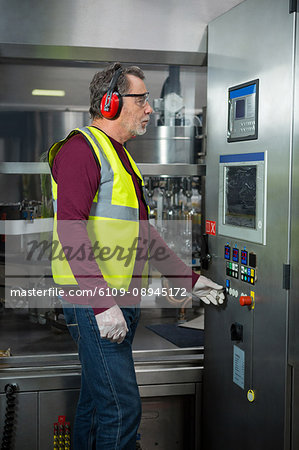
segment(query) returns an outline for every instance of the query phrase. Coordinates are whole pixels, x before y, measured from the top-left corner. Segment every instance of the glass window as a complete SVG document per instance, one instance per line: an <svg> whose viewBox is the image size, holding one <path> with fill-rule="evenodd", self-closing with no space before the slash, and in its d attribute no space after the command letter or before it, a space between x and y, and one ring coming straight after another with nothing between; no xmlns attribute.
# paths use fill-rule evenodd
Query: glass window
<svg viewBox="0 0 299 450"><path fill-rule="evenodd" d="M236 166L226 167L225 174L225 224L245 227L256 229L256 190L257 168L254 164L251 166Z"/></svg>

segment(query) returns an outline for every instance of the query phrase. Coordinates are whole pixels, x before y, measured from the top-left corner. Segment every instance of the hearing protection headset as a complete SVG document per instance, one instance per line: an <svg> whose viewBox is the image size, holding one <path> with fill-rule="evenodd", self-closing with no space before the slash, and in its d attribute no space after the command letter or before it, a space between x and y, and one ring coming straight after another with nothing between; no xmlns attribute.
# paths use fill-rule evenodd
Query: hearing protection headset
<svg viewBox="0 0 299 450"><path fill-rule="evenodd" d="M109 85L107 92L101 100L100 105L100 111L103 117L107 119L112 120L116 119L119 115L121 111L123 101L121 95L115 90L114 90L117 84L118 79L124 69L119 68L114 74Z"/></svg>

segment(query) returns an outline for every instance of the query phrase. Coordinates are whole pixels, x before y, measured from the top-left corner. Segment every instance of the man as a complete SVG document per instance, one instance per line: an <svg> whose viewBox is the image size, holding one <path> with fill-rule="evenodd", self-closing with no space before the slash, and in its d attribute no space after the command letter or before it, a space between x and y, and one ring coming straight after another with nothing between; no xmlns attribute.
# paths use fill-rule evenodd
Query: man
<svg viewBox="0 0 299 450"><path fill-rule="evenodd" d="M148 215L143 178L133 160L124 147L124 143L135 136L144 134L152 112L142 70L137 67L123 67L116 63L95 74L90 86L90 112L92 119L92 126L74 130L65 140L53 145L49 151L49 162L51 169L55 216L55 233L66 258L53 258L52 266L54 281L66 286L65 297L71 304L64 301L64 313L70 332L77 344L82 368L82 381L74 428L74 450L82 450L94 448L102 450L110 449L135 450L137 432L141 415L141 407L132 354L132 343L140 312L139 304L141 288L146 285L148 269L148 258L161 248L166 252L168 273L180 276L182 286L188 282L194 286L193 292L202 297L206 303L212 302L216 304L223 302L222 287L193 273L166 245L154 229L149 230ZM75 285L94 293L86 298L73 295ZM152 262L160 272L165 273L165 263L158 258ZM139 295L132 296L133 287Z"/></svg>

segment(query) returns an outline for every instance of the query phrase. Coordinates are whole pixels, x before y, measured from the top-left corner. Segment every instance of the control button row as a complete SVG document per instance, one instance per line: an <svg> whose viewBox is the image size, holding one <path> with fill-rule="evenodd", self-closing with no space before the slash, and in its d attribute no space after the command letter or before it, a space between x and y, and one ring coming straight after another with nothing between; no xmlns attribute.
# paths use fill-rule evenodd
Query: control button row
<svg viewBox="0 0 299 450"><path fill-rule="evenodd" d="M250 126L248 127L240 128L240 133L244 132L242 133L253 131L255 131L255 126Z"/></svg>
<svg viewBox="0 0 299 450"><path fill-rule="evenodd" d="M227 268L229 268L234 271L238 271L239 269L239 268L238 264L231 262L227 262L226 264Z"/></svg>
<svg viewBox="0 0 299 450"><path fill-rule="evenodd" d="M241 281L243 281L253 285L255 284L254 278L243 274L241 274Z"/></svg>
<svg viewBox="0 0 299 450"><path fill-rule="evenodd" d="M235 263L226 261L226 275L234 278L237 279L239 278L239 265Z"/></svg>
<svg viewBox="0 0 299 450"><path fill-rule="evenodd" d="M241 264L241 274L243 274L251 277L255 277L255 270L248 267L242 266Z"/></svg>
<svg viewBox="0 0 299 450"><path fill-rule="evenodd" d="M228 268L226 270L226 275L232 277L236 279L238 279L239 275L238 271L234 271Z"/></svg>
<svg viewBox="0 0 299 450"><path fill-rule="evenodd" d="M244 250L241 250L241 264L245 265L246 266L248 265L253 268L256 268L257 262L256 254L252 252L248 254L248 251ZM224 246L224 257L225 259L230 261L231 257L231 248L229 244L228 242L228 244ZM239 261L239 249L235 247L233 248L232 249L232 259L234 263L238 263ZM249 260L248 262L248 258L249 256Z"/></svg>
<svg viewBox="0 0 299 450"><path fill-rule="evenodd" d="M249 121L241 122L240 125L242 127L247 127L245 126L255 125L255 120L251 120L253 121Z"/></svg>

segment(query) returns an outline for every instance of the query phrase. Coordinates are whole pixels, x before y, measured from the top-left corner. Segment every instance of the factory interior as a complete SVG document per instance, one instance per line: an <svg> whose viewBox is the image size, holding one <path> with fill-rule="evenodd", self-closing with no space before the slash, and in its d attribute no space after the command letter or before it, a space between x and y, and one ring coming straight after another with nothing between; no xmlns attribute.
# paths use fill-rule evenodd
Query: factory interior
<svg viewBox="0 0 299 450"><path fill-rule="evenodd" d="M51 263L45 254L28 259L28 250L34 239L51 242L54 214L47 152L53 143L63 139L74 129L90 125L89 84L94 74L113 62L140 67L144 73L152 112L146 133L128 141L125 146L143 175L148 200L149 220L167 243L192 270L222 285L226 297L222 305L206 304L190 292L187 297L175 292L165 277L153 269L150 273L149 285L141 301L141 314L133 344L134 365L142 404L142 413L136 449L155 450L290 450L299 450L299 165L299 0L176 0L154 1L53 0L49 2L0 0L2 12L0 19L0 434L1 450L73 449L73 428L81 382L81 369L77 347L70 335L51 272ZM46 299L35 292L51 292Z"/></svg>

